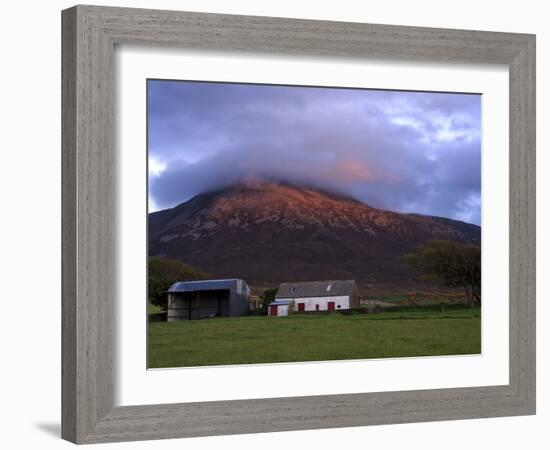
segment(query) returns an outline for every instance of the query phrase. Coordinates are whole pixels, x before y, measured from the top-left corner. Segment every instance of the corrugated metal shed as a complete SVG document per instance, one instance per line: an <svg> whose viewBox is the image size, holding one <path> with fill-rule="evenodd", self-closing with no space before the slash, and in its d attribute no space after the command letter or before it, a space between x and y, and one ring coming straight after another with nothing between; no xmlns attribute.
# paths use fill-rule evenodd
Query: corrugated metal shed
<svg viewBox="0 0 550 450"><path fill-rule="evenodd" d="M321 281L294 283L282 283L276 295L276 299L285 298L318 297L331 296L340 296L351 295L357 288L356 284L354 280L331 280L327 281Z"/></svg>
<svg viewBox="0 0 550 450"><path fill-rule="evenodd" d="M192 309L195 310L195 317L207 314L210 316L206 308L212 308L212 302L217 303L211 298L216 297L216 293L212 292L209 300L202 296L204 301L200 302L201 294L210 291L227 291L227 300L223 301L219 306L218 315L233 317L247 315L249 311L249 302L250 290L246 282L241 279L223 279L221 280L208 280L176 282L169 287L168 294L168 307L169 317L172 309L173 315L179 317L187 316L190 320L192 317ZM188 312L186 313L175 313L184 309ZM202 313L197 311L202 305ZM196 298L192 293L197 293Z"/></svg>

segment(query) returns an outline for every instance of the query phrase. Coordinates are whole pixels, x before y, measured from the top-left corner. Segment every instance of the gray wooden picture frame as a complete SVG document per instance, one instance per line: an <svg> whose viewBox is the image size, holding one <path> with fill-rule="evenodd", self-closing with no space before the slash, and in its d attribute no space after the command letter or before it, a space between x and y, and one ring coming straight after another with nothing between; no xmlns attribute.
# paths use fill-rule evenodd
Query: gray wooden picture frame
<svg viewBox="0 0 550 450"><path fill-rule="evenodd" d="M62 424L62 438L77 443L88 443L358 426L382 424L535 414L535 35L351 23L88 6L76 6L62 12ZM113 53L116 44L126 43L217 50L339 57L404 59L421 61L505 64L509 69L510 204L509 355L509 384L497 386L297 397L114 407L112 354L115 268L113 263L114 225Z"/></svg>

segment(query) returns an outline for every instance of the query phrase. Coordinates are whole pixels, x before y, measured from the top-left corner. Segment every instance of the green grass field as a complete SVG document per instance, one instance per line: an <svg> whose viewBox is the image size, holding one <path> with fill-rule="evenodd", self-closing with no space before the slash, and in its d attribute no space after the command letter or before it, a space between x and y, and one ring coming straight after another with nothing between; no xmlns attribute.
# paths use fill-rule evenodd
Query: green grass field
<svg viewBox="0 0 550 450"><path fill-rule="evenodd" d="M417 308L366 315L357 313L346 315L337 312L329 314L311 315L298 314L287 317L254 316L235 318L224 318L149 324L149 368L216 365L312 361L466 354L479 354L481 350L481 313L478 307L449 309L444 311L426 308Z"/></svg>

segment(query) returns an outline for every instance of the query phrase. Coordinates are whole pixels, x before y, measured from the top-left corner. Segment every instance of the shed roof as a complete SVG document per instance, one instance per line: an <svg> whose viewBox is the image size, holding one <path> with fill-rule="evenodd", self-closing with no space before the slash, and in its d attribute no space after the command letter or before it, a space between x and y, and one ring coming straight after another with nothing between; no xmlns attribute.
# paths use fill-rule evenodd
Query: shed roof
<svg viewBox="0 0 550 450"><path fill-rule="evenodd" d="M186 292L201 291L210 290L235 289L239 292L243 287L247 287L246 282L241 279L221 279L219 280L204 280L194 281L176 282L172 284L168 290L169 293Z"/></svg>
<svg viewBox="0 0 550 450"><path fill-rule="evenodd" d="M270 303L269 302L269 306L282 305L288 305L292 303L292 300L276 300Z"/></svg>
<svg viewBox="0 0 550 450"><path fill-rule="evenodd" d="M320 297L329 296L337 296L350 295L357 287L354 280L328 280L326 281L320 281L293 283L282 283L276 295L276 299L287 298Z"/></svg>

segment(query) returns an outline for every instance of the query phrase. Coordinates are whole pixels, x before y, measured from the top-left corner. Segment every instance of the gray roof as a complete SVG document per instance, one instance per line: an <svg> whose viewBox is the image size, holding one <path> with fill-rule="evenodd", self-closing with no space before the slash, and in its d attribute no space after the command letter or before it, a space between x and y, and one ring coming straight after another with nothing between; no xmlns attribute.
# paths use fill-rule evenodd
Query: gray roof
<svg viewBox="0 0 550 450"><path fill-rule="evenodd" d="M176 282L171 285L168 291L169 293L201 291L210 290L234 289L238 291L246 290L248 288L246 282L240 279L222 279L220 280L206 280L194 281Z"/></svg>
<svg viewBox="0 0 550 450"><path fill-rule="evenodd" d="M339 296L350 295L357 287L354 280L329 280L327 281L321 281L294 283L282 283L276 295L276 299L287 298L320 297L327 296Z"/></svg>
<svg viewBox="0 0 550 450"><path fill-rule="evenodd" d="M291 301L293 300L276 300L270 303L269 302L269 306L276 305L288 305L293 302Z"/></svg>

